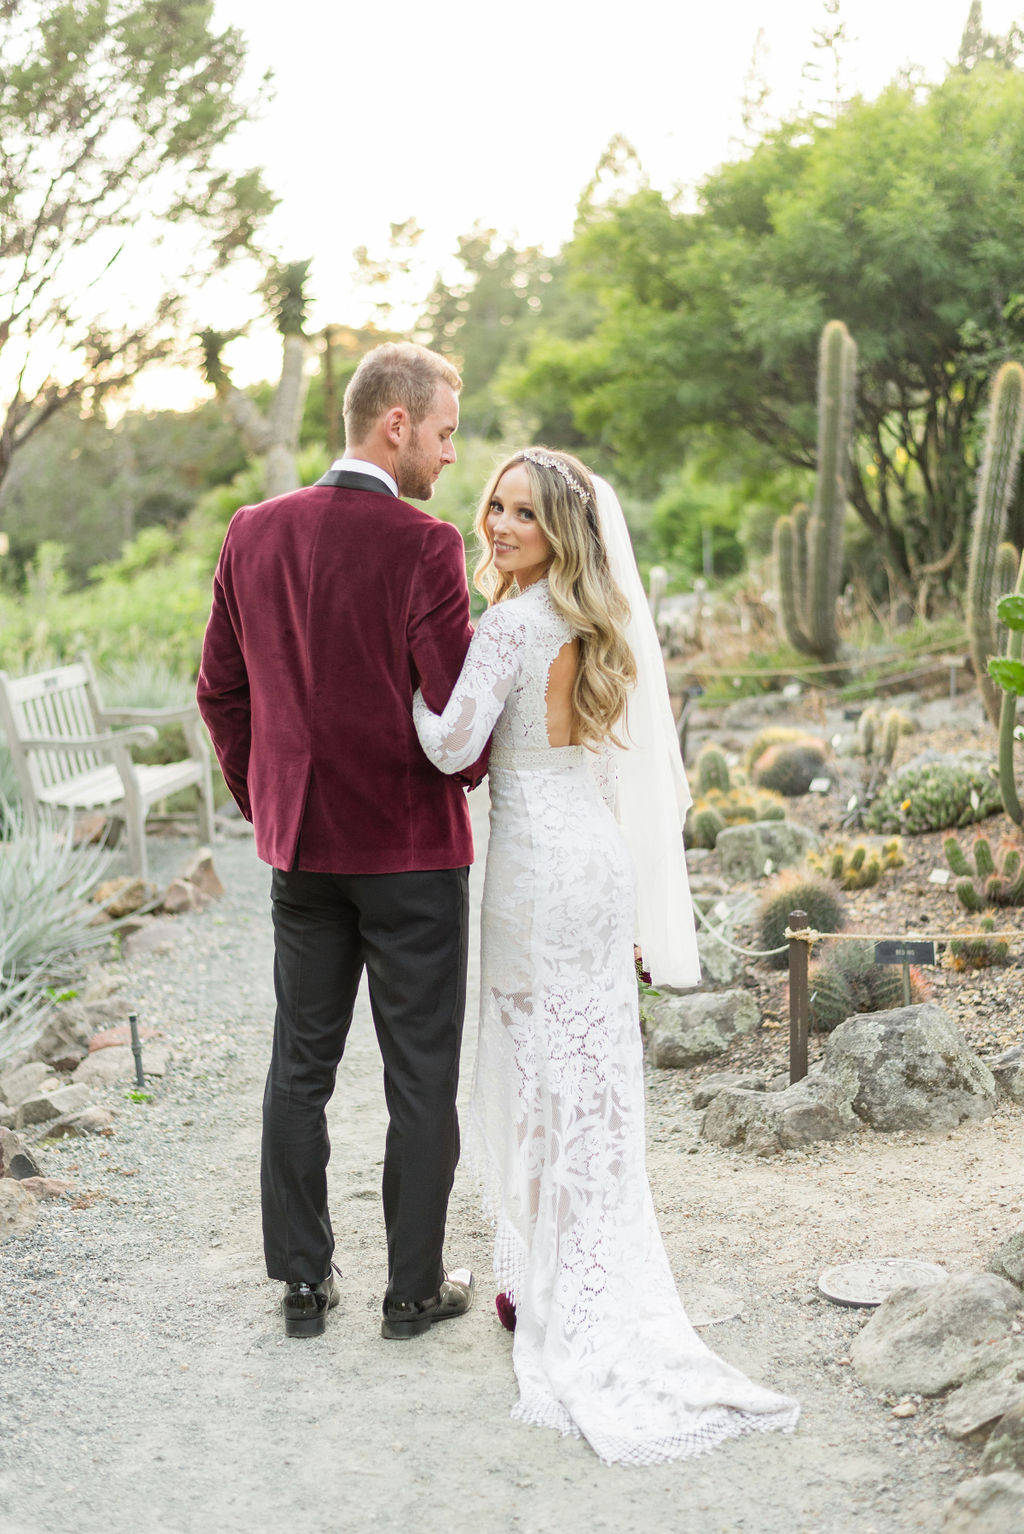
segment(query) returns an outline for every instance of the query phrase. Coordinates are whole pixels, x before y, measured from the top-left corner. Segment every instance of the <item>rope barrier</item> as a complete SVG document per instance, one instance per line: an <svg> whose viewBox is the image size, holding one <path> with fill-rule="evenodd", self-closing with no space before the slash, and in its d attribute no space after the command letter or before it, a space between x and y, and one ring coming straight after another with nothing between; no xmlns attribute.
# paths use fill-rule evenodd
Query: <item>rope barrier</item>
<svg viewBox="0 0 1024 1534"><path fill-rule="evenodd" d="M787 927L784 933L787 939L797 939L811 944L824 939L838 941L882 941L901 942L914 941L938 943L945 943L975 940L1024 940L1024 933L1018 930L1006 932L989 931L960 931L950 934L930 934L914 933L882 934L858 932L822 933L812 928L793 930Z"/></svg>

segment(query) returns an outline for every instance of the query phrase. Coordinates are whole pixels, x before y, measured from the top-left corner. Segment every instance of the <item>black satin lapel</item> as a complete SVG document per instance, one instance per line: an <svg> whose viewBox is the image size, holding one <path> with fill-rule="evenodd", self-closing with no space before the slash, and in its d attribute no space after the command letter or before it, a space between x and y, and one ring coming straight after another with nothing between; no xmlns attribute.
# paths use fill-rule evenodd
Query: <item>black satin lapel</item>
<svg viewBox="0 0 1024 1534"><path fill-rule="evenodd" d="M316 487L342 488L382 493L395 499L394 494L384 482L374 476L349 471L337 470L328 472L314 483Z"/></svg>

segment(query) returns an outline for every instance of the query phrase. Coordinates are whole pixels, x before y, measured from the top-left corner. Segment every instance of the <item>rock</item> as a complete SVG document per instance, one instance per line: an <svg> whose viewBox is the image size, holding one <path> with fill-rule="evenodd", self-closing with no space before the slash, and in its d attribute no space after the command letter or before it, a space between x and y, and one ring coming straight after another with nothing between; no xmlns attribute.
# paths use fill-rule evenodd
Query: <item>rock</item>
<svg viewBox="0 0 1024 1534"><path fill-rule="evenodd" d="M131 1045L131 1032L130 1025L124 1024L98 1031L90 1041L89 1052L93 1053L104 1048ZM136 1026L140 1040L145 1040L164 1037L160 1029Z"/></svg>
<svg viewBox="0 0 1024 1534"><path fill-rule="evenodd" d="M946 1508L940 1534L1019 1534L1024 1525L1024 1476L1005 1471L990 1475L977 1477L960 1484Z"/></svg>
<svg viewBox="0 0 1024 1534"><path fill-rule="evenodd" d="M69 1001L55 1008L32 1049L32 1062L41 1062L60 1070L72 1071L87 1051L94 1027L88 1019L84 1005Z"/></svg>
<svg viewBox="0 0 1024 1534"><path fill-rule="evenodd" d="M851 1357L860 1381L871 1390L935 1396L977 1375L991 1361L993 1345L1010 1336L1021 1296L1014 1286L992 1274L965 1273L953 1276L940 1284L895 1290L878 1308L852 1344Z"/></svg>
<svg viewBox="0 0 1024 1534"><path fill-rule="evenodd" d="M717 1093L706 1112L701 1131L702 1136L713 1143L741 1149L750 1154L765 1156L800 1147L819 1140L833 1140L855 1131L858 1123L842 1091L835 1082L822 1075L807 1077L779 1092L752 1091L728 1087Z"/></svg>
<svg viewBox="0 0 1024 1534"><path fill-rule="evenodd" d="M108 817L101 811L93 811L79 815L75 822L72 839L75 846L98 843L104 840L108 824Z"/></svg>
<svg viewBox="0 0 1024 1534"><path fill-rule="evenodd" d="M807 852L818 845L818 837L808 827L784 820L755 822L727 827L719 833L716 843L723 875L730 883L747 882L764 876L769 863L769 873L799 863Z"/></svg>
<svg viewBox="0 0 1024 1534"><path fill-rule="evenodd" d="M731 1072L721 1072L707 1076L693 1092L692 1107L697 1110L705 1109L722 1090L731 1089L756 1092L765 1092L766 1085L762 1077Z"/></svg>
<svg viewBox="0 0 1024 1534"><path fill-rule="evenodd" d="M1024 1288L1024 1227L1003 1242L993 1255L987 1266L988 1270L1013 1283L1020 1288Z"/></svg>
<svg viewBox="0 0 1024 1534"><path fill-rule="evenodd" d="M649 1047L653 1065L665 1068L683 1067L724 1053L735 1038L750 1032L760 1025L760 1010L748 991L734 990L707 994L698 992L674 995L664 994L647 1007L650 1028Z"/></svg>
<svg viewBox="0 0 1024 1534"><path fill-rule="evenodd" d="M171 882L164 894L161 905L163 912L168 915L178 915L203 910L209 899L197 887L183 879L177 878Z"/></svg>
<svg viewBox="0 0 1024 1534"><path fill-rule="evenodd" d="M1016 1046L987 1062L995 1080L999 1096L1019 1104L1024 1104L1024 1046Z"/></svg>
<svg viewBox="0 0 1024 1534"><path fill-rule="evenodd" d="M20 1182L16 1180L5 1178L0 1181L0 1240L27 1233L35 1223L37 1216L37 1202L31 1193L24 1191Z"/></svg>
<svg viewBox="0 0 1024 1534"><path fill-rule="evenodd" d="M59 1197L71 1191L72 1184L61 1179L39 1176L33 1176L21 1180L20 1186L38 1200L46 1200Z"/></svg>
<svg viewBox="0 0 1024 1534"><path fill-rule="evenodd" d="M81 999L88 1003L94 1003L107 1000L121 988L124 982L124 977L98 965L92 967L87 971L85 989Z"/></svg>
<svg viewBox="0 0 1024 1534"><path fill-rule="evenodd" d="M90 1086L106 1086L124 1082L134 1084L136 1079L135 1057L129 1045L115 1045L90 1054L74 1072L74 1082ZM143 1070L147 1078L164 1075L171 1056L170 1046L163 1042L155 1041L147 1044L142 1051Z"/></svg>
<svg viewBox="0 0 1024 1534"><path fill-rule="evenodd" d="M50 1139L112 1133L114 1115L110 1109L94 1104L77 1113L68 1114L47 1124L46 1135Z"/></svg>
<svg viewBox="0 0 1024 1534"><path fill-rule="evenodd" d="M60 1081L47 1064L40 1061L32 1061L9 1071L0 1076L0 1095L10 1107L17 1108L24 1099L38 1092L48 1083L55 1087L60 1086Z"/></svg>
<svg viewBox="0 0 1024 1534"><path fill-rule="evenodd" d="M1009 1347L1016 1355L1016 1361L1006 1365L994 1374L984 1373L971 1379L950 1396L943 1413L943 1426L951 1438L962 1439L987 1428L1016 1406L1024 1406L1024 1346L1015 1338L1007 1339Z"/></svg>
<svg viewBox="0 0 1024 1534"><path fill-rule="evenodd" d="M947 1014L933 1002L852 1017L838 1026L829 1036L825 1048L825 1071L843 1084L858 1116L877 1130L943 1131L955 1128L963 1119L983 1118L993 1111L996 1099L995 1084L990 1071L967 1044Z"/></svg>
<svg viewBox="0 0 1024 1534"><path fill-rule="evenodd" d="M0 1128L14 1129L16 1121L16 1112L0 1101Z"/></svg>
<svg viewBox="0 0 1024 1534"><path fill-rule="evenodd" d="M115 918L128 916L153 900L157 892L154 886L144 879L128 876L123 876L99 883L92 893L91 899Z"/></svg>
<svg viewBox="0 0 1024 1534"><path fill-rule="evenodd" d="M86 1085L75 1084L67 1086L58 1086L54 1091L42 1091L23 1100L19 1106L19 1116L23 1125L28 1126L44 1123L81 1110L89 1104L91 1095Z"/></svg>
<svg viewBox="0 0 1024 1534"><path fill-rule="evenodd" d="M3 1128L0 1131L0 1176L20 1180L41 1175L40 1168L25 1141L11 1129Z"/></svg>
<svg viewBox="0 0 1024 1534"><path fill-rule="evenodd" d="M126 938L123 947L125 958L137 958L141 956L171 952L175 945L176 935L173 920L169 918L147 918L144 924Z"/></svg>
<svg viewBox="0 0 1024 1534"><path fill-rule="evenodd" d="M703 919L698 919L697 936L702 989L734 985L743 972L744 958L729 945L734 943L737 922L742 921L755 902L748 895L731 896L725 895L712 900L702 898L694 903L699 906Z"/></svg>
<svg viewBox="0 0 1024 1534"><path fill-rule="evenodd" d="M187 867L183 876L185 880L196 888L204 895L211 898L216 898L225 894L225 889L214 868L212 853L207 846L199 849L195 856Z"/></svg>
<svg viewBox="0 0 1024 1534"><path fill-rule="evenodd" d="M1024 1476L1024 1393L1022 1398L1003 1415L993 1429L982 1457L979 1468L982 1475L988 1475L1002 1471L1011 1471Z"/></svg>

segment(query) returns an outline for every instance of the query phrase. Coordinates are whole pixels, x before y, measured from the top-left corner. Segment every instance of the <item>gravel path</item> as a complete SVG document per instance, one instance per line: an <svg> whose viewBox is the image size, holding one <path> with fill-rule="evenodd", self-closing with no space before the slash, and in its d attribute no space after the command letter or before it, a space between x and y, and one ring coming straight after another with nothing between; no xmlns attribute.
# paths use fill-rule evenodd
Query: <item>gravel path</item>
<svg viewBox="0 0 1024 1534"><path fill-rule="evenodd" d="M741 1298L743 1315L703 1331L713 1347L762 1381L802 1399L805 1412L795 1436L754 1435L697 1460L655 1469L602 1468L584 1443L511 1423L510 1341L493 1315L488 1236L469 1180L458 1178L450 1216L448 1262L476 1269L480 1301L469 1317L403 1346L380 1341L377 1318L386 1275L379 1188L384 1123L379 1058L363 998L331 1111L331 1185L343 1298L320 1341L285 1341L277 1309L279 1289L263 1277L258 1218L257 1159L260 1099L272 1019L268 874L246 839L223 840L214 855L228 895L202 915L180 918L176 950L115 967L125 1008L166 1031L176 1053L150 1104L132 1104L118 1088L105 1099L118 1113L114 1137L60 1142L42 1152L45 1172L74 1182L73 1198L43 1207L33 1233L0 1246L0 1534L255 1534L306 1529L412 1531L435 1528L555 1534L676 1530L690 1534L902 1534L939 1527L942 1503L975 1465L971 1451L946 1439L931 1403L906 1420L859 1388L844 1360L863 1317L815 1298L819 1271L850 1256L908 1255L976 1269L1021 1217L1020 1109L932 1142L879 1134L759 1163L699 1142L688 1073L657 1073L650 1079L650 1173L670 1257L693 1313ZM170 876L187 860L183 842L157 846L157 875ZM482 860L484 798L473 795ZM463 1081L469 1085L473 1029L469 1027Z"/></svg>

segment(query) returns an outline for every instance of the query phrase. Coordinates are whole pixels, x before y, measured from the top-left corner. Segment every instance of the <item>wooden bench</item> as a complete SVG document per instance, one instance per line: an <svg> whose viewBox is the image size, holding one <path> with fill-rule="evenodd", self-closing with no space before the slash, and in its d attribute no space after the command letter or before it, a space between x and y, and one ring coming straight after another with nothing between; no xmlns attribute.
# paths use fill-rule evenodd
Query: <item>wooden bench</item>
<svg viewBox="0 0 1024 1534"><path fill-rule="evenodd" d="M165 709L105 709L89 658L83 653L76 663L15 680L0 670L0 724L5 734L22 794L26 823L35 826L43 809L70 812L99 809L125 823L131 872L146 878L145 820L152 806L185 787L196 786L199 797L199 836L207 844L213 832L213 797L209 747L196 705ZM130 747L155 742L158 725L181 723L190 754L186 760L160 765L135 764Z"/></svg>

